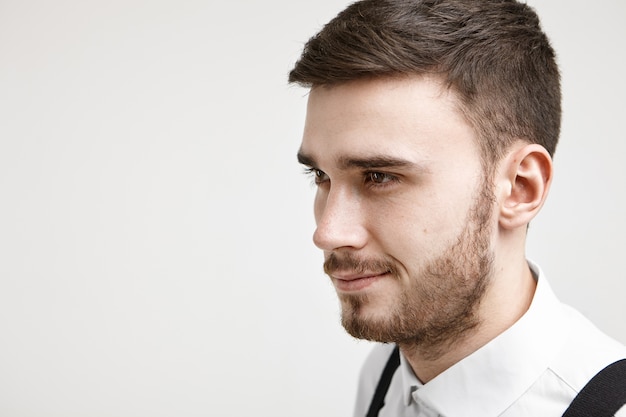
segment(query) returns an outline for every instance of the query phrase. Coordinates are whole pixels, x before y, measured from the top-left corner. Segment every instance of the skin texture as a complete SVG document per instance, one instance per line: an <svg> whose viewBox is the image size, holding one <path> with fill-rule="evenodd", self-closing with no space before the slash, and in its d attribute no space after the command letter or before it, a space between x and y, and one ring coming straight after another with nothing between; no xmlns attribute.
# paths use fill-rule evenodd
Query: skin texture
<svg viewBox="0 0 626 417"><path fill-rule="evenodd" d="M309 168L318 187L314 207L316 223L314 242L325 254L325 270L334 284L342 306L342 321L347 331L356 337L384 342L397 342L418 376L424 383L481 346L511 325L528 309L534 289L534 281L524 258L525 226L541 207L551 178L551 157L539 146L517 141L492 172L484 169L475 133L459 111L454 92L444 88L438 78L412 76L399 78L381 78L353 81L330 87L316 87L310 92L305 129L298 160Z"/></svg>

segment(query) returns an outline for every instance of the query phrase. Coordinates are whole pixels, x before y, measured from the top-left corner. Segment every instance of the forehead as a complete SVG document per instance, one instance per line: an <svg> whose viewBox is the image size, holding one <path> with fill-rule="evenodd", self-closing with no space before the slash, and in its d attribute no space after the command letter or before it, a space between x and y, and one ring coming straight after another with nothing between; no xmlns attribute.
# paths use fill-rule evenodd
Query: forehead
<svg viewBox="0 0 626 417"><path fill-rule="evenodd" d="M445 86L441 80L433 77L408 76L399 78L383 78L359 80L328 87L314 87L309 95L304 133L300 153L316 160L331 158L338 161L347 157L365 157L376 154L405 158L409 156L422 159L435 159L451 152L477 151L474 131L458 109L456 94Z"/></svg>

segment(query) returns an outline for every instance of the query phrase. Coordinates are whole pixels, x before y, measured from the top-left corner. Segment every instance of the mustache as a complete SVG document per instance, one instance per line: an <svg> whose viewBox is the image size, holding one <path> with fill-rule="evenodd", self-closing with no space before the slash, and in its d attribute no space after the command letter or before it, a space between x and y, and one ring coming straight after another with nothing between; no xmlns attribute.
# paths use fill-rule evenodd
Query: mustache
<svg viewBox="0 0 626 417"><path fill-rule="evenodd" d="M340 256L332 252L323 264L324 271L328 276L339 271L351 271L359 274L369 272L387 272L398 276L398 270L394 263L390 261L382 259L362 259L351 253L347 253Z"/></svg>

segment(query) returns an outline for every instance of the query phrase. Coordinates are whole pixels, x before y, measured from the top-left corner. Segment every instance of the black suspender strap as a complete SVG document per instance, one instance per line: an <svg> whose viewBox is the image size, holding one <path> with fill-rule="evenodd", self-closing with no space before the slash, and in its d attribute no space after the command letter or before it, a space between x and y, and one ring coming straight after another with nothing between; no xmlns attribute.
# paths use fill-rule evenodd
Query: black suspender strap
<svg viewBox="0 0 626 417"><path fill-rule="evenodd" d="M393 376L400 363L399 347L396 345L386 364L377 386L368 411L366 417L377 417L379 413L380 409L382 409L385 403L384 400L390 385Z"/></svg>
<svg viewBox="0 0 626 417"><path fill-rule="evenodd" d="M578 394L563 415L563 417L612 417L622 406L626 404L626 358L609 365L593 377L583 388Z"/></svg>

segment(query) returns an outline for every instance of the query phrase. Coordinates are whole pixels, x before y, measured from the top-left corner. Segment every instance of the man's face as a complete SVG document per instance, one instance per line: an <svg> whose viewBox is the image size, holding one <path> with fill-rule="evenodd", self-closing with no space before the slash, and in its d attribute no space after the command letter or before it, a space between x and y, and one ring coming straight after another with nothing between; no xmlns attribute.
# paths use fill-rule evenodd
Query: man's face
<svg viewBox="0 0 626 417"><path fill-rule="evenodd" d="M308 167L317 185L314 211L317 227L314 236L314 243L324 251L326 272L332 280L342 305L342 321L347 330L356 337L385 342L410 342L425 345L438 343L453 338L478 324L477 307L488 284L492 262L491 243L494 227L492 220L493 196L489 180L485 176L474 131L456 109L455 96L435 78L407 77L356 81L335 86L314 88L310 93L303 140L299 154L300 161Z"/></svg>

